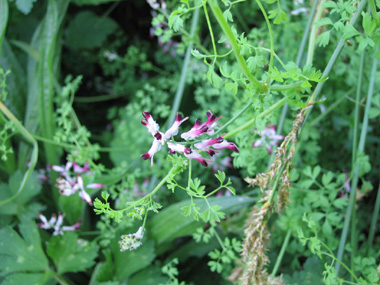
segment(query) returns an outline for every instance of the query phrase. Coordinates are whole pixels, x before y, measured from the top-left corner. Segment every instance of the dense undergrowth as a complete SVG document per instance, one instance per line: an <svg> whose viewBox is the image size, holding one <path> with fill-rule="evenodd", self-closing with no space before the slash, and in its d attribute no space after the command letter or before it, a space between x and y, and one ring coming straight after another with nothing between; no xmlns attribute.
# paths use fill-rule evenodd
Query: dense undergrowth
<svg viewBox="0 0 380 285"><path fill-rule="evenodd" d="M353 284L379 284L379 234L380 80L378 64L380 39L380 2L375 0L347 1L258 0L254 1L204 0L161 1L59 0L0 0L0 284Z"/></svg>

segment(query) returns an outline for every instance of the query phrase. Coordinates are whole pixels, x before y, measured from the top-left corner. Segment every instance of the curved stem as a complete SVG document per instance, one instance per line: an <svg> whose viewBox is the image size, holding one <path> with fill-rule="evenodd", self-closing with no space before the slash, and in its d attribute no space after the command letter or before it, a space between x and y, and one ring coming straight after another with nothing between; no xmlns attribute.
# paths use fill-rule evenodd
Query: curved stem
<svg viewBox="0 0 380 285"><path fill-rule="evenodd" d="M208 0L208 3L215 17L223 31L225 35L229 41L234 52L234 54L243 73L254 86L261 91L267 91L267 86L263 83L256 79L250 72L247 65L245 60L242 55L238 44L236 40L235 36L226 20L224 19L223 14L216 0Z"/></svg>
<svg viewBox="0 0 380 285"><path fill-rule="evenodd" d="M0 206L2 206L10 202L14 199L22 192L32 173L35 168L37 162L38 154L38 146L37 142L33 137L24 127L18 120L0 100L0 109L8 119L12 121L16 127L20 132L25 139L33 145L33 149L32 154L30 161L29 167L24 175L23 179L18 190L14 195L7 199L2 201L0 201Z"/></svg>
<svg viewBox="0 0 380 285"><path fill-rule="evenodd" d="M191 52L193 45L193 41L191 41L188 47L187 47L185 56L182 67L180 79L175 97L172 108L171 114L168 121L169 125L169 126L174 122L175 116L178 111L183 95L184 92L185 82L186 77L190 59ZM198 23L199 15L199 9L198 9L194 12L191 26L190 37L193 38L195 33L196 28Z"/></svg>
<svg viewBox="0 0 380 285"><path fill-rule="evenodd" d="M283 258L283 256L284 254L290 239L291 234L291 230L290 229L288 230L283 243L279 254L276 260L276 262L274 266L274 268L271 275L273 276L271 277L275 277L277 273L279 267Z"/></svg>
<svg viewBox="0 0 380 285"><path fill-rule="evenodd" d="M351 219L352 211L356 204L356 190L359 178L358 176L359 168L360 167L356 166L354 171L354 175L351 186L351 190L349 200L349 204L347 208L344 224L337 256L341 260L343 255L346 241L348 233L349 226ZM374 88L377 66L378 59L375 57L372 68L371 76L366 105L360 137L358 148L358 152L363 152L365 144L367 132L369 111L371 106L372 97L374 92ZM338 276L340 268L340 264L336 264L335 268Z"/></svg>
<svg viewBox="0 0 380 285"><path fill-rule="evenodd" d="M256 2L258 5L265 19L267 26L269 34L270 40L270 51L271 49L270 57L269 68L273 68L273 60L275 52L274 49L274 40L272 28L268 17L266 12L260 1L261 0L256 0Z"/></svg>
<svg viewBox="0 0 380 285"><path fill-rule="evenodd" d="M283 98L266 110L250 120L248 122L237 128L236 129L229 132L224 136L224 139L226 139L246 129L250 127L255 123L257 118L262 118L268 115L276 110L285 104L286 100L287 99Z"/></svg>
<svg viewBox="0 0 380 285"><path fill-rule="evenodd" d="M229 125L232 123L241 115L253 104L253 101L251 101L247 103L236 115L220 128L214 133L217 134L221 132Z"/></svg>
<svg viewBox="0 0 380 285"><path fill-rule="evenodd" d="M324 10L323 5L326 0L322 0L319 5L317 13L313 21L313 25L314 24L311 31L309 41L308 52L306 61L306 65L312 64L313 59L314 55L315 47L315 43L317 35L318 27L315 26L315 22L319 21L321 17L323 10ZM316 0L315 2L320 2Z"/></svg>
<svg viewBox="0 0 380 285"><path fill-rule="evenodd" d="M204 11L207 23L211 38L211 40L214 52L215 57L214 60L215 61L218 55L215 42L213 30L210 21L209 16L207 10L207 5L206 7L207 1L208 0L204 1L203 6Z"/></svg>

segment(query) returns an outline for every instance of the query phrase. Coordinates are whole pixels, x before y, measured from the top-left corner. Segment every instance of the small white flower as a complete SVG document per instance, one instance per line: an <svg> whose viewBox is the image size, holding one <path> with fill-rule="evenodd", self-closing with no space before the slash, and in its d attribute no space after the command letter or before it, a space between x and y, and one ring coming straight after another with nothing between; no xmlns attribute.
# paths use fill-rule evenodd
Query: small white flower
<svg viewBox="0 0 380 285"><path fill-rule="evenodd" d="M141 241L144 235L145 231L141 226L136 233L132 234L125 235L121 236L122 241L119 241L120 249L120 251L131 250L133 250L141 246L142 244L142 242Z"/></svg>
<svg viewBox="0 0 380 285"><path fill-rule="evenodd" d="M39 218L43 222L38 224L39 227L44 229L46 230L50 229L54 229L53 235L63 235L64 230L65 231L74 231L81 225L81 221L79 221L75 224L72 226L62 226L63 222L64 214L59 213L61 214L58 215L58 220L55 214L52 214L52 216L50 220L48 222L45 216L41 214L39 214Z"/></svg>

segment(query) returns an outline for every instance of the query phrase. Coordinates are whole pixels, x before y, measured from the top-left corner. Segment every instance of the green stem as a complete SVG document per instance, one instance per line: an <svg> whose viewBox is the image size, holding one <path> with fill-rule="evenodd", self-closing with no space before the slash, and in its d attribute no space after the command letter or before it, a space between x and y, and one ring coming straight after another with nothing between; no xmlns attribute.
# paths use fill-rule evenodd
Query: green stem
<svg viewBox="0 0 380 285"><path fill-rule="evenodd" d="M145 227L148 215L149 211L146 211L144 218L144 219L143 223L142 228L145 229Z"/></svg>
<svg viewBox="0 0 380 285"><path fill-rule="evenodd" d="M343 263L340 258L336 257L335 256L328 246L323 242L320 240L318 241L328 250L330 254L322 253L330 257L337 262L336 264L342 265L351 275L355 280L358 283L356 284L360 284L360 283L356 276L350 269L350 268Z"/></svg>
<svg viewBox="0 0 380 285"><path fill-rule="evenodd" d="M207 23L211 38L211 40L214 52L215 57L214 60L215 61L218 55L215 42L213 30L211 25L207 9L207 1L208 0L204 1L203 6L204 11Z"/></svg>
<svg viewBox="0 0 380 285"><path fill-rule="evenodd" d="M288 245L290 238L291 234L291 230L290 229L288 230L283 243L279 254L276 260L276 262L274 266L274 268L271 275L273 276L271 277L275 277L276 275L282 260L286 249Z"/></svg>
<svg viewBox="0 0 380 285"><path fill-rule="evenodd" d="M360 107L359 105L362 86L363 72L364 68L365 50L364 50L361 55L360 66L359 71L359 75L356 93L355 104L354 116L355 118L354 122L353 137L352 158L352 168L354 168L355 160L356 162L357 150L358 139L359 125L359 115L360 117L359 111Z"/></svg>
<svg viewBox="0 0 380 285"><path fill-rule="evenodd" d="M113 94L109 95L105 95L86 97L75 97L74 100L75 102L80 103L95 103L102 102L110 100L113 100L124 96L125 95L116 94Z"/></svg>
<svg viewBox="0 0 380 285"><path fill-rule="evenodd" d="M172 108L171 114L168 121L169 125L170 126L174 121L177 112L178 112L179 108L183 95L185 84L186 77L190 59L191 51L193 46L193 42L192 40L186 50L185 56L182 67L180 79L175 97ZM199 15L199 9L198 9L194 12L191 26L190 37L193 38L195 33L196 28L198 23Z"/></svg>
<svg viewBox="0 0 380 285"><path fill-rule="evenodd" d="M351 187L349 202L346 213L344 224L337 256L341 260L343 255L348 232L350 222L353 209L356 204L356 190L359 178L358 176L359 168L360 167L356 166L354 171L354 175ZM372 97L374 92L374 88L377 66L378 59L375 57L372 68L370 81L367 100L363 120L358 149L358 152L363 152L365 144L368 126L368 120L369 112L371 105ZM340 264L336 264L335 268L338 276L340 268Z"/></svg>
<svg viewBox="0 0 380 285"><path fill-rule="evenodd" d="M190 185L192 172L192 164L191 162L193 161L189 160L189 167L188 180L188 184L187 188L190 189Z"/></svg>
<svg viewBox="0 0 380 285"><path fill-rule="evenodd" d="M379 186L376 199L375 206L372 217L369 235L368 240L368 247L367 251L368 255L369 255L371 247L372 247L374 237L376 228L376 225L378 218L380 207L380 183Z"/></svg>
<svg viewBox="0 0 380 285"><path fill-rule="evenodd" d="M229 132L224 136L224 139L226 139L246 129L250 127L255 123L258 118L262 118L268 115L278 109L285 104L286 100L287 99L283 98L266 110L261 113L257 116L248 121L248 122L237 128L236 129Z"/></svg>
<svg viewBox="0 0 380 285"><path fill-rule="evenodd" d="M273 68L273 60L275 52L274 49L274 40L272 28L268 17L266 12L260 1L261 0L256 0L256 2L258 5L265 19L267 26L269 34L270 40L270 51L271 49L270 58L269 67L270 69Z"/></svg>
<svg viewBox="0 0 380 285"><path fill-rule="evenodd" d="M55 277L53 278L57 280L59 284L64 285L71 285L63 279L62 276L59 275L59 274L52 271L52 276Z"/></svg>
<svg viewBox="0 0 380 285"><path fill-rule="evenodd" d="M224 251L226 251L226 249L223 243L223 242L220 237L215 228L214 230L214 234L219 243L223 250Z"/></svg>
<svg viewBox="0 0 380 285"><path fill-rule="evenodd" d="M311 31L309 41L308 52L306 61L306 65L312 64L313 59L314 55L315 47L315 43L317 35L318 27L314 26L316 25L314 24ZM319 21L321 17L322 13L324 9L323 5L326 0L322 0L319 5L317 12L313 21L313 23L315 23ZM318 1L316 0L316 2L320 2Z"/></svg>
<svg viewBox="0 0 380 285"><path fill-rule="evenodd" d="M313 22L314 16L316 11L317 5L319 1L315 0L310 14L306 29L305 29L298 54L297 56L296 63L297 66L300 66L301 62L304 52L308 36L309 36L310 29Z"/></svg>
<svg viewBox="0 0 380 285"><path fill-rule="evenodd" d="M37 162L38 154L38 146L37 142L33 137L24 127L18 120L8 109L0 100L0 109L9 120L11 120L24 138L33 145L33 149L30 161L29 167L25 173L22 181L18 190L14 195L7 199L2 201L0 201L0 206L2 206L10 202L14 199L22 192L32 173L35 168Z"/></svg>
<svg viewBox="0 0 380 285"><path fill-rule="evenodd" d="M167 181L173 174L173 173L176 169L176 167L174 165L171 170L169 172L149 194L139 200L131 206L123 209L119 210L120 212L124 212L129 210L135 207L135 204L140 204L145 200L153 198L153 197Z"/></svg>
<svg viewBox="0 0 380 285"><path fill-rule="evenodd" d="M353 170L357 156L358 130L359 130L359 106L360 96L362 88L362 83L364 64L365 55L365 51L362 51L361 57L357 87L355 107L355 117L353 135L352 158L352 168ZM351 254L351 268L354 272L355 265L354 267L354 262L356 254L357 246L356 218L356 208L354 204L352 208L351 227L351 249L352 247ZM350 196L353 195L352 201L356 202L356 191L351 191L354 193L350 193ZM352 281L353 276L350 280Z"/></svg>
<svg viewBox="0 0 380 285"><path fill-rule="evenodd" d="M300 81L299 81L285 85L272 85L270 86L270 90L274 92L275 91L280 92L294 89L301 86L304 83Z"/></svg>
<svg viewBox="0 0 380 285"><path fill-rule="evenodd" d="M227 126L234 122L237 118L245 112L253 103L253 101L250 101L231 119L219 129L215 132L215 135L222 132L223 130L227 128Z"/></svg>
<svg viewBox="0 0 380 285"><path fill-rule="evenodd" d="M244 74L250 81L255 87L261 91L267 91L267 86L263 83L256 79L250 72L247 65L245 60L242 55L238 44L236 40L235 36L226 20L225 20L222 12L216 0L209 0L208 3L215 17L231 45L232 49L240 67Z"/></svg>

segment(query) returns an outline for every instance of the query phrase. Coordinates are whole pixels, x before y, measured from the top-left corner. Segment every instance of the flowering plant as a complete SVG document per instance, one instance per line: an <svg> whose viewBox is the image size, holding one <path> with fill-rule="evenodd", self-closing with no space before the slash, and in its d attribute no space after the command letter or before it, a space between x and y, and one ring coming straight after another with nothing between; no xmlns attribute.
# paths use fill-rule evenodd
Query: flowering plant
<svg viewBox="0 0 380 285"><path fill-rule="evenodd" d="M131 1L98 0L16 1L0 0L0 261L0 284L244 284L380 284L378 257L379 247L377 226L380 204L378 147L380 104L378 65L380 38L380 2L373 0L319 1L285 0L232 1L228 0L161 0Z"/></svg>

